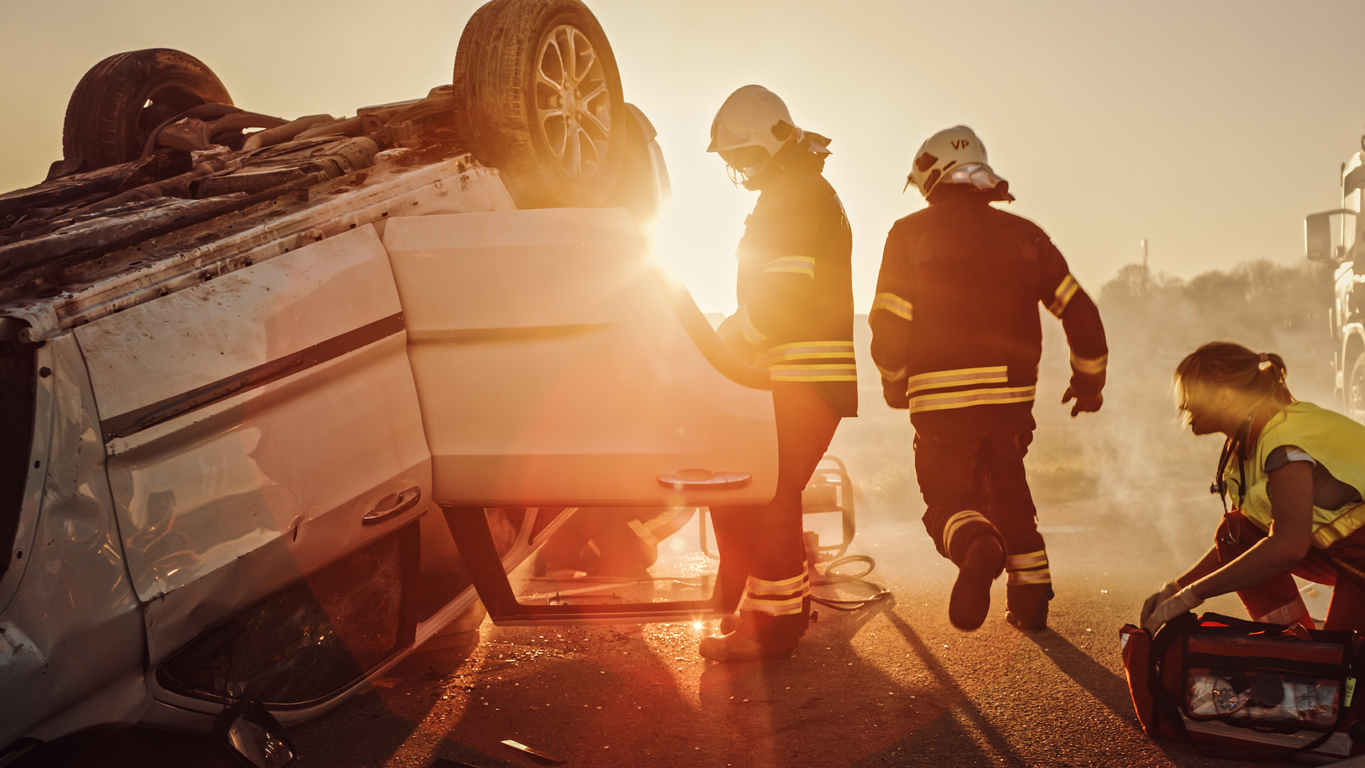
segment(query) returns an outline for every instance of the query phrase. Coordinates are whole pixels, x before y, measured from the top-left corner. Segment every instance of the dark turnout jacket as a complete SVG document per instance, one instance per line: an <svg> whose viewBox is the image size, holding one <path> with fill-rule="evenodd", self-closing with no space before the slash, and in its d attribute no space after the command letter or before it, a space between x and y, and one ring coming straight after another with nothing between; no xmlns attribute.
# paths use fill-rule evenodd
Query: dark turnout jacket
<svg viewBox="0 0 1365 768"><path fill-rule="evenodd" d="M1009 432L1025 432L1034 429L1032 410L1041 350L1040 304L1061 320L1071 352L1072 388L1078 395L1098 395L1106 381L1107 345L1097 307L1069 272L1067 262L1042 229L1026 219L989 206L989 197L969 189L948 188L932 206L895 222L888 236L869 322L873 332L872 351L889 403L908 409L918 435L935 440L972 439Z"/></svg>
<svg viewBox="0 0 1365 768"><path fill-rule="evenodd" d="M769 171L754 185L761 193L738 247L737 312L725 321L728 339L743 337L736 352L769 371L775 386L793 382L807 383L819 389L838 416L856 416L857 392L853 344L853 304L851 282L851 231L838 195L820 173L823 160L808 155L791 167Z"/></svg>

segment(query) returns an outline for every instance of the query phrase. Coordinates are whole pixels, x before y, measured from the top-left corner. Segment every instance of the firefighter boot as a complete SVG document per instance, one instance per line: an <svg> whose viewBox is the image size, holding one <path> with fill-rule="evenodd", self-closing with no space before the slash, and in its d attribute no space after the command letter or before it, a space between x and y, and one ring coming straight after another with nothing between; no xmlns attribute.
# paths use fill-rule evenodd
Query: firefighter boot
<svg viewBox="0 0 1365 768"><path fill-rule="evenodd" d="M1054 595L1051 584L1029 584L1023 585L1007 584L1007 622L1018 629L1029 631L1047 629L1048 603Z"/></svg>
<svg viewBox="0 0 1365 768"><path fill-rule="evenodd" d="M1049 602L1054 595L1051 583L1049 564L1045 550L1009 556L1005 562L1008 573L1007 590L1007 622L1019 629L1031 631L1046 629Z"/></svg>
<svg viewBox="0 0 1365 768"><path fill-rule="evenodd" d="M979 628L989 612L991 584L1004 569L1005 555L1002 541L997 531L977 513L966 513L980 517L980 524L969 523L950 533L949 548L950 557L959 567L959 573L952 589L949 608L950 622L958 629L969 631Z"/></svg>

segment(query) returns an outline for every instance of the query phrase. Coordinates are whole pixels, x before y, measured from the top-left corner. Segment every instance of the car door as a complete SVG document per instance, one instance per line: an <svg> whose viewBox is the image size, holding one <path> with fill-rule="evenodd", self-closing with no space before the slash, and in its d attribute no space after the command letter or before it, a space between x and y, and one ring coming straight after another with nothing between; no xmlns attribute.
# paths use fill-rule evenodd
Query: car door
<svg viewBox="0 0 1365 768"><path fill-rule="evenodd" d="M123 548L147 629L149 658L158 697L186 707L228 692L288 705L327 696L411 642L416 518L430 500L430 467L411 372L401 311L385 253L375 230L367 225L96 320L75 330L93 382ZM195 646L193 658L164 663L188 643ZM308 636L329 649L307 656Z"/></svg>
<svg viewBox="0 0 1365 768"><path fill-rule="evenodd" d="M625 209L543 209L398 218L389 222L384 234L408 328L409 350L432 460L434 500L446 507L760 504L773 496L776 483L776 430L766 374L741 365L724 351L684 290L672 285L649 260L632 219Z"/></svg>

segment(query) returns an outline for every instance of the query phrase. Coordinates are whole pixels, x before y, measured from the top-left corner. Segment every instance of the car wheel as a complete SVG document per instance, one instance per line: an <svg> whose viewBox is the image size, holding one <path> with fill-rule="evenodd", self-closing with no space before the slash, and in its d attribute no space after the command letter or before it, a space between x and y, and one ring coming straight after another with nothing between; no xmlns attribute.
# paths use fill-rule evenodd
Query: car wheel
<svg viewBox="0 0 1365 768"><path fill-rule="evenodd" d="M152 131L164 121L201 104L212 103L233 105L225 87L208 67L192 56L172 49L143 49L110 56L94 66L79 81L68 102L63 129L63 154L66 159L83 158L91 169L137 160Z"/></svg>
<svg viewBox="0 0 1365 768"><path fill-rule="evenodd" d="M1365 352L1361 352L1357 356L1351 368L1345 394L1346 415L1359 422L1365 423Z"/></svg>
<svg viewBox="0 0 1365 768"><path fill-rule="evenodd" d="M456 56L453 76L457 131L478 160L500 170L514 198L523 207L596 206L614 189L624 150L626 114L616 62L605 35L593 14L578 0L494 0L477 10L464 29Z"/></svg>

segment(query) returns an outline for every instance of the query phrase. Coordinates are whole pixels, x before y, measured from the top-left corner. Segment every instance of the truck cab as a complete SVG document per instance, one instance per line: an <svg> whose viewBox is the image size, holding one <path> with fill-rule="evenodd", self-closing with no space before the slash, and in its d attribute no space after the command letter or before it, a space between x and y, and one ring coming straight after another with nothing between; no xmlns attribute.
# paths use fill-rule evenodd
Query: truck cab
<svg viewBox="0 0 1365 768"><path fill-rule="evenodd" d="M1340 168L1341 204L1339 208L1309 215L1305 220L1305 253L1309 260L1329 265L1333 270L1334 298L1330 313L1330 330L1337 345L1333 358L1334 384L1338 403L1346 414L1359 421L1365 421L1365 290L1358 298L1354 294L1365 279L1365 274L1355 269L1355 262L1365 258L1365 219L1361 215L1362 190L1365 186L1365 137L1362 137L1362 151L1358 151Z"/></svg>

